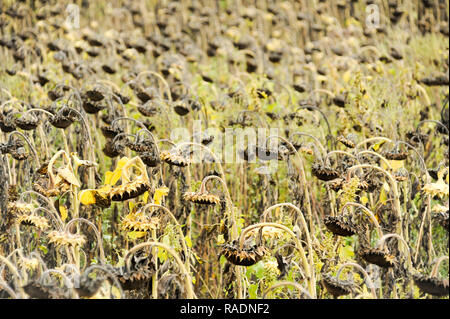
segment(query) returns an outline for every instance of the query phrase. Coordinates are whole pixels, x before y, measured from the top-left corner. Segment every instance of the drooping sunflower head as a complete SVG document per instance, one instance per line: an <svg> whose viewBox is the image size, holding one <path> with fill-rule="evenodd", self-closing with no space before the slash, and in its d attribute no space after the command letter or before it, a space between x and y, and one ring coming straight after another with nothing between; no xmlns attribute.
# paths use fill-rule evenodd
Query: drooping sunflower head
<svg viewBox="0 0 450 319"><path fill-rule="evenodd" d="M345 220L343 216L339 216L331 217L333 216L328 216L323 219L325 225L329 231L330 231L334 234L340 236L350 236L354 235L357 231L355 227L352 224Z"/></svg>
<svg viewBox="0 0 450 319"><path fill-rule="evenodd" d="M313 175L317 177L319 180L326 181L330 181L339 178L339 172L336 170L330 167L328 167L318 163L314 163L312 166L312 171Z"/></svg>
<svg viewBox="0 0 450 319"><path fill-rule="evenodd" d="M132 181L121 184L112 188L109 194L111 200L116 201L123 201L137 197L141 195L151 188L149 181L143 176L139 176Z"/></svg>
<svg viewBox="0 0 450 319"><path fill-rule="evenodd" d="M442 279L434 277L425 276L420 274L414 274L413 276L414 282L419 288L422 292L430 294L434 296L449 296L449 279Z"/></svg>
<svg viewBox="0 0 450 319"><path fill-rule="evenodd" d="M342 136L339 136L335 139L344 145L349 148L355 148L356 145L355 140L352 135L347 135L349 136L345 137L341 135Z"/></svg>
<svg viewBox="0 0 450 319"><path fill-rule="evenodd" d="M284 232L282 229L270 226L266 226L261 229L254 229L251 230L245 234L245 239L258 236L261 230L261 232L262 238L266 240L271 239L280 239L284 236Z"/></svg>
<svg viewBox="0 0 450 319"><path fill-rule="evenodd" d="M376 248L364 248L359 251L360 256L366 261L369 263L377 265L381 267L386 268L394 267L397 263L396 257L383 250Z"/></svg>
<svg viewBox="0 0 450 319"><path fill-rule="evenodd" d="M160 159L170 165L178 166L180 167L184 167L189 165L189 163L188 159L181 155L174 152L166 151L161 151L160 154Z"/></svg>
<svg viewBox="0 0 450 319"><path fill-rule="evenodd" d="M31 204L23 202L11 202L9 203L8 204L8 212L13 215L17 215L30 214L31 212L34 208L35 207Z"/></svg>
<svg viewBox="0 0 450 319"><path fill-rule="evenodd" d="M155 216L150 217L145 215L144 213L138 212L131 212L122 219L121 228L126 231L142 231L147 232L153 229L157 229L160 224L160 218Z"/></svg>
<svg viewBox="0 0 450 319"><path fill-rule="evenodd" d="M400 152L395 150L393 151L386 152L382 155L388 160L392 160L401 161L407 159L409 153L405 151L406 152Z"/></svg>
<svg viewBox="0 0 450 319"><path fill-rule="evenodd" d="M348 281L340 280L334 277L329 274L323 274L322 277L322 283L330 294L334 296L336 298L340 296L347 295L351 293L355 287L355 283Z"/></svg>
<svg viewBox="0 0 450 319"><path fill-rule="evenodd" d="M46 230L49 226L48 220L45 217L32 214L24 214L18 216L17 221L20 224L28 226L33 226L41 230Z"/></svg>
<svg viewBox="0 0 450 319"><path fill-rule="evenodd" d="M220 203L220 198L216 195L209 193L205 191L206 192L187 192L183 194L183 199L198 204L211 205L215 205Z"/></svg>
<svg viewBox="0 0 450 319"><path fill-rule="evenodd" d="M221 246L221 250L220 255L222 255L231 263L235 265L248 266L255 264L261 260L269 251L263 246L254 245L254 246L248 248L244 248L240 249L237 243L234 242L230 244L225 244Z"/></svg>
<svg viewBox="0 0 450 319"><path fill-rule="evenodd" d="M78 234L73 234L69 232L63 231L52 231L47 235L49 239L49 243L53 243L58 247L64 246L67 247L80 247L84 245L87 239L83 236Z"/></svg>
<svg viewBox="0 0 450 319"><path fill-rule="evenodd" d="M18 264L23 268L30 271L35 270L36 270L39 265L39 260L36 258L32 257L32 258L23 257L18 260Z"/></svg>

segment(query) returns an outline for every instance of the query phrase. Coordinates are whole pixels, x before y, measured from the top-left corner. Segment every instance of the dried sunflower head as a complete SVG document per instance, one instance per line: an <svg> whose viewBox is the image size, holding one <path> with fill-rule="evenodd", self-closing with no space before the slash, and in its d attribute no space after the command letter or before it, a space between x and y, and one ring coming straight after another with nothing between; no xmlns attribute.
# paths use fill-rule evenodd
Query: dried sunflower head
<svg viewBox="0 0 450 319"><path fill-rule="evenodd" d="M77 234L73 234L69 232L63 231L52 231L47 235L49 239L49 243L53 243L58 247L62 246L71 247L79 247L83 246L86 241L85 237L81 235Z"/></svg>
<svg viewBox="0 0 450 319"><path fill-rule="evenodd" d="M220 255L222 255L231 263L235 265L250 266L260 261L269 251L263 246L259 246L255 245L249 248L245 248L241 249L238 247L238 243L234 242L230 244L225 244L221 246L221 250Z"/></svg>
<svg viewBox="0 0 450 319"><path fill-rule="evenodd" d="M189 165L189 161L184 157L181 155L173 153L175 152L165 151L161 151L160 154L160 159L170 165L184 167Z"/></svg>
<svg viewBox="0 0 450 319"><path fill-rule="evenodd" d="M407 180L409 175L407 170L403 168L401 168L396 171L395 171L393 175L394 175L395 180L399 182L402 182Z"/></svg>
<svg viewBox="0 0 450 319"><path fill-rule="evenodd" d="M154 273L155 269L154 265L151 261L151 256L147 256L144 254L139 252L132 256L130 268L128 270L126 266L111 269L112 273L117 276L117 278L121 284L123 290L132 290L139 289L147 285L151 279Z"/></svg>
<svg viewBox="0 0 450 319"><path fill-rule="evenodd" d="M343 236L351 236L358 232L352 224L345 220L343 216L339 216L331 217L333 216L328 216L323 219L325 225L329 231L336 235Z"/></svg>
<svg viewBox="0 0 450 319"><path fill-rule="evenodd" d="M19 215L30 214L34 207L32 204L23 202L11 202L9 203L8 204L8 212L14 215Z"/></svg>
<svg viewBox="0 0 450 319"><path fill-rule="evenodd" d="M319 163L314 163L312 166L312 172L314 176L323 181L328 181L333 180L337 178L339 178L339 174L336 169L331 168Z"/></svg>
<svg viewBox="0 0 450 319"><path fill-rule="evenodd" d="M425 193L431 195L432 197L437 196L440 198L447 197L449 196L449 185L445 183L442 179L440 179L435 183L429 183L424 185L422 189Z"/></svg>
<svg viewBox="0 0 450 319"><path fill-rule="evenodd" d="M360 256L366 261L372 264L374 264L384 268L388 268L393 267L396 265L397 261L396 262L396 257L383 250L376 248L364 248L359 251Z"/></svg>
<svg viewBox="0 0 450 319"><path fill-rule="evenodd" d="M386 159L389 160L396 160L401 161L407 159L407 158L409 154L408 152L403 152L393 151L389 151L391 152L386 152L383 154Z"/></svg>
<svg viewBox="0 0 450 319"><path fill-rule="evenodd" d="M22 287L25 292L32 298L43 299L68 299L67 291L60 287L53 285L55 284L49 285L44 285L36 280L28 282L25 286Z"/></svg>
<svg viewBox="0 0 450 319"><path fill-rule="evenodd" d="M25 214L23 215L19 215L17 219L17 222L23 225L29 226L33 226L41 230L46 230L49 226L48 221L45 217L32 214Z"/></svg>
<svg viewBox="0 0 450 319"><path fill-rule="evenodd" d="M151 186L148 180L142 176L138 176L135 180L122 184L111 189L109 195L112 201L123 201L140 196L148 190L149 190Z"/></svg>
<svg viewBox="0 0 450 319"><path fill-rule="evenodd" d="M262 238L266 239L279 239L283 237L284 236L284 232L282 229L270 226L266 226L262 228ZM259 233L260 229L252 229L252 230L246 233L245 239L249 238L250 237L255 237L259 235Z"/></svg>
<svg viewBox="0 0 450 319"><path fill-rule="evenodd" d="M138 212L131 212L123 218L121 228L126 231L143 231L147 232L158 227L160 223L160 217L149 217L142 213Z"/></svg>
<svg viewBox="0 0 450 319"><path fill-rule="evenodd" d="M337 191L341 190L344 184L345 180L342 178L339 178L332 180L329 182L328 181L328 185L332 190L337 192Z"/></svg>
<svg viewBox="0 0 450 319"><path fill-rule="evenodd" d="M209 193L205 191L206 192L187 192L183 194L183 199L189 201L193 202L197 204L214 205L215 205L220 203L220 198L216 195Z"/></svg>
<svg viewBox="0 0 450 319"><path fill-rule="evenodd" d="M355 148L356 144L353 139L353 137L349 135L350 136L345 137L341 135L337 137L336 140L344 145L349 148Z"/></svg>
<svg viewBox="0 0 450 319"><path fill-rule="evenodd" d="M92 278L85 274L82 274L79 278L79 286L75 288L77 292L79 297L81 297L88 298L93 296L97 293L105 279L107 279L103 276L99 276L98 278Z"/></svg>
<svg viewBox="0 0 450 319"><path fill-rule="evenodd" d="M336 298L340 296L351 294L356 285L353 282L344 280L340 280L334 277L329 274L323 274L322 277L322 283L326 288L328 292Z"/></svg>
<svg viewBox="0 0 450 319"><path fill-rule="evenodd" d="M36 258L31 258L23 257L19 259L18 264L23 268L30 271L35 270L36 270L39 265L39 260Z"/></svg>
<svg viewBox="0 0 450 319"><path fill-rule="evenodd" d="M415 283L419 288L422 292L436 296L445 296L449 295L449 279L441 279L434 277L430 277L419 274L414 274L413 277Z"/></svg>

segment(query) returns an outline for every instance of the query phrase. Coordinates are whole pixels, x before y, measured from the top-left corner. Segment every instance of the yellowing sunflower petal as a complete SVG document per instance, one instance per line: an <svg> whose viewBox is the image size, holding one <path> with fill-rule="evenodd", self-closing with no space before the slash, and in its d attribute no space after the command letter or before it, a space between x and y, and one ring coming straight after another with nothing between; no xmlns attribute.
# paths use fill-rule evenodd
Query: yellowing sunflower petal
<svg viewBox="0 0 450 319"><path fill-rule="evenodd" d="M88 190L82 190L79 194L79 198L80 202L84 205L91 205L96 203L96 198L95 200L94 194L95 190L91 190L87 189Z"/></svg>
<svg viewBox="0 0 450 319"><path fill-rule="evenodd" d="M161 205L163 197L169 194L169 188L165 187L163 187L155 190L154 197L154 203L158 205Z"/></svg>
<svg viewBox="0 0 450 319"><path fill-rule="evenodd" d="M148 203L149 192L147 190L143 195L142 200L143 198L144 203Z"/></svg>
<svg viewBox="0 0 450 319"><path fill-rule="evenodd" d="M61 217L62 221L65 221L66 220L68 216L68 212L65 206L61 205L59 206L59 210Z"/></svg>

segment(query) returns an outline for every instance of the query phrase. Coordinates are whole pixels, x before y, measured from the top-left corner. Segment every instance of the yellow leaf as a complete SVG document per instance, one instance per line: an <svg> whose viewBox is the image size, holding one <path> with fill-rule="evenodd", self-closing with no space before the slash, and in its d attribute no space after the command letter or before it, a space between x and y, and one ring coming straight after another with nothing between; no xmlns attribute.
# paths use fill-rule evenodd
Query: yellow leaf
<svg viewBox="0 0 450 319"><path fill-rule="evenodd" d="M111 292L114 297L117 298L121 298L121 294L120 291L116 286L112 286L111 288Z"/></svg>
<svg viewBox="0 0 450 319"><path fill-rule="evenodd" d="M348 71L344 73L342 77L343 81L346 83L348 83L351 77L351 73L352 72Z"/></svg>
<svg viewBox="0 0 450 319"><path fill-rule="evenodd" d="M361 203L364 205L368 203L368 199L367 196L363 196L362 198L361 196Z"/></svg>
<svg viewBox="0 0 450 319"><path fill-rule="evenodd" d="M65 221L66 220L68 216L68 212L65 206L60 204L59 209L61 216L62 221Z"/></svg>
<svg viewBox="0 0 450 319"><path fill-rule="evenodd" d="M108 171L105 174L105 184L111 185L111 180L113 173L114 172Z"/></svg>
<svg viewBox="0 0 450 319"><path fill-rule="evenodd" d="M386 204L387 200L387 197L386 192L384 188L382 188L380 194L379 200L383 205Z"/></svg>
<svg viewBox="0 0 450 319"><path fill-rule="evenodd" d="M154 195L154 204L161 205L163 197L169 194L169 188L164 186L164 187L156 189Z"/></svg>
<svg viewBox="0 0 450 319"><path fill-rule="evenodd" d="M345 259L349 259L353 258L354 254L354 251L352 246L341 246L339 250L339 254L340 258Z"/></svg>
<svg viewBox="0 0 450 319"><path fill-rule="evenodd" d="M223 234L219 234L217 238L217 244L220 245L224 244L225 243L224 236Z"/></svg>
<svg viewBox="0 0 450 319"><path fill-rule="evenodd" d="M129 238L133 240L136 239L144 237L147 233L144 231L130 231L132 232L128 232L127 235Z"/></svg>
<svg viewBox="0 0 450 319"><path fill-rule="evenodd" d="M144 203L148 203L149 192L147 190L143 195L142 200L143 198Z"/></svg>
<svg viewBox="0 0 450 319"><path fill-rule="evenodd" d="M122 170L125 165L129 160L128 157L122 157L117 164L116 168L113 172L107 171L105 174L105 184L107 185L111 185L111 186L115 185L120 178L122 174Z"/></svg>
<svg viewBox="0 0 450 319"><path fill-rule="evenodd" d="M377 151L385 142L386 141L381 141L377 143L372 146L372 149L375 151Z"/></svg>
<svg viewBox="0 0 450 319"><path fill-rule="evenodd" d="M96 201L94 195L95 190L85 189L87 190L82 190L79 194L79 201L84 205L91 205L96 203Z"/></svg>
<svg viewBox="0 0 450 319"><path fill-rule="evenodd" d="M131 201L129 201L129 207L130 211L133 211L134 206L135 208L135 203Z"/></svg>
<svg viewBox="0 0 450 319"><path fill-rule="evenodd" d="M192 242L190 237L189 236L185 236L185 238L186 244L188 248L192 248Z"/></svg>

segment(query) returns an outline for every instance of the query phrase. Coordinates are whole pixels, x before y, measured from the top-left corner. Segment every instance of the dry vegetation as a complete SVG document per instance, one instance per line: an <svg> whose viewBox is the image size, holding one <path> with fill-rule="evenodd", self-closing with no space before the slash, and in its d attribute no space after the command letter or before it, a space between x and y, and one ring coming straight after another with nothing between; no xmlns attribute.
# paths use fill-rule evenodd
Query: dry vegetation
<svg viewBox="0 0 450 319"><path fill-rule="evenodd" d="M399 0L271 1L220 0L140 1L124 0L75 2L26 0L0 2L0 298L367 298L448 298L449 212L448 132L449 128L448 93L449 73L448 0ZM232 127L235 132L249 132L253 129L276 129L253 145L232 143L223 150L217 147ZM379 11L379 24L374 27L368 19L375 10ZM182 127L186 129L182 140L173 133Z"/></svg>

